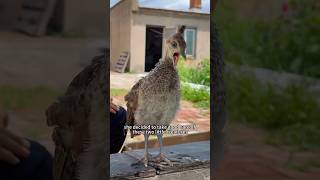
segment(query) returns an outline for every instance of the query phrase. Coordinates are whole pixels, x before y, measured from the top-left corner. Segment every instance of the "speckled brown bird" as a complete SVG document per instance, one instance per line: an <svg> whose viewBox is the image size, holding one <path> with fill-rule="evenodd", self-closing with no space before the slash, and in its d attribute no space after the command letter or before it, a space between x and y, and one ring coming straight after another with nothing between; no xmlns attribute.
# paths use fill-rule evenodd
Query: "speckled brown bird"
<svg viewBox="0 0 320 180"><path fill-rule="evenodd" d="M180 81L176 67L180 56L185 57L186 42L183 37L185 26L178 26L176 33L167 39L165 45L165 55L148 75L141 79L134 85L129 93L125 97L125 101L127 101L127 122L129 126L138 125L161 125L168 126L174 118L179 107L180 99ZM162 151L162 133L157 133L160 148L160 152L156 159L157 162L164 161L171 165L172 165L169 159L165 157ZM149 134L144 131L145 143L145 154L143 160L146 167L150 156L148 153L148 140ZM131 129L131 137L135 136L134 135Z"/></svg>

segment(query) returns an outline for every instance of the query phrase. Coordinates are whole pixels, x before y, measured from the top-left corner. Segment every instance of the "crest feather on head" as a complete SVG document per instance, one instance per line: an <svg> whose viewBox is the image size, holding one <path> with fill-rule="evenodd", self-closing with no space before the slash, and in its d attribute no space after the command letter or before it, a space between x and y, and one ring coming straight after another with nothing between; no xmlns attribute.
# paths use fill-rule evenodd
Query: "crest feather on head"
<svg viewBox="0 0 320 180"><path fill-rule="evenodd" d="M183 34L186 27L185 25L180 25L179 27L178 25L177 32L178 33Z"/></svg>

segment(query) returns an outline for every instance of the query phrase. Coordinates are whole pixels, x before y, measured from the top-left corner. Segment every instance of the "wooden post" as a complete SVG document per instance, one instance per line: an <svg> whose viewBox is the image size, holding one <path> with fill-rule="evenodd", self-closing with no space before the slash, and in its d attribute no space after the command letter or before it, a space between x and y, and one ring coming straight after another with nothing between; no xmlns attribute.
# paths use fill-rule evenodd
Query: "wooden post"
<svg viewBox="0 0 320 180"><path fill-rule="evenodd" d="M213 0L211 1L212 5L212 11L215 11L217 2L219 0Z"/></svg>

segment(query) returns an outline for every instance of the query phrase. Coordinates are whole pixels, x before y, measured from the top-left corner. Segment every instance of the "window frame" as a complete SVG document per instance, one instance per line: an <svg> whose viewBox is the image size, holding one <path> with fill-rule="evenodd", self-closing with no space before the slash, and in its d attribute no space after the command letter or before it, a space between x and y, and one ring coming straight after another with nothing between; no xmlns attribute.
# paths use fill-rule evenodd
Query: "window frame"
<svg viewBox="0 0 320 180"><path fill-rule="evenodd" d="M196 43L197 45L196 41L197 37L196 39L197 35L197 28L195 27L186 27L185 31L184 32L184 37L187 44L187 31L189 31L193 32L193 42L192 53L194 54L187 54L187 53L186 51L186 55L188 58L192 58L195 59L196 57Z"/></svg>

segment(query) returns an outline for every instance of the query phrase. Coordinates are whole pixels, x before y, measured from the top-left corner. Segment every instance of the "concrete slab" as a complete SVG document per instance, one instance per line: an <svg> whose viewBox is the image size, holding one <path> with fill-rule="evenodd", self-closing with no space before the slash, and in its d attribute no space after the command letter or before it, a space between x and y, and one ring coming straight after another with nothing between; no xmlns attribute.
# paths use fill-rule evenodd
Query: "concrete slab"
<svg viewBox="0 0 320 180"><path fill-rule="evenodd" d="M200 141L202 142L189 143L170 146L164 147L163 150L167 158L174 162L172 167L163 162L164 163L156 163L151 160L148 167L144 167L142 162L137 161L142 158L144 153L142 149L130 151L125 153L111 155L110 160L110 165L111 179L119 179L123 178L138 179L144 177L154 177L157 175L161 176L167 174L189 171L190 170L192 171L196 169L208 169L210 162L210 141ZM148 150L153 158L158 154L159 148L154 148ZM198 177L203 178L203 174L198 172ZM195 177L197 173L191 172Z"/></svg>

